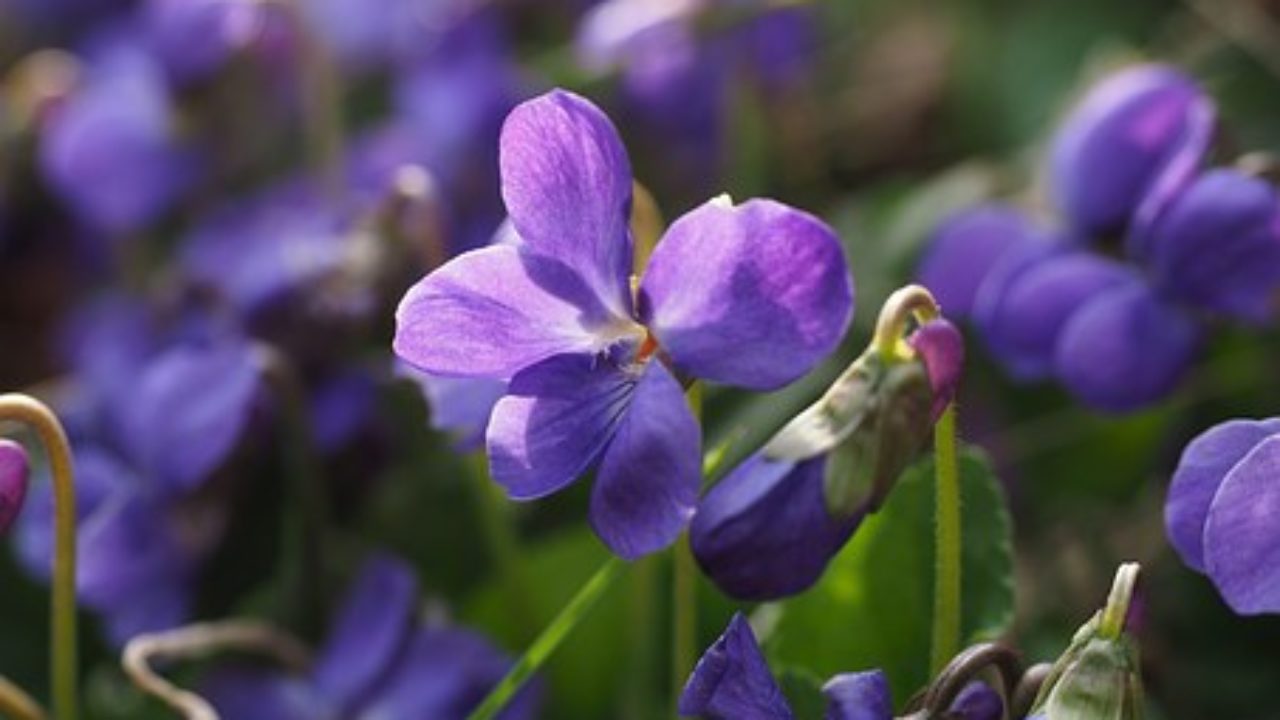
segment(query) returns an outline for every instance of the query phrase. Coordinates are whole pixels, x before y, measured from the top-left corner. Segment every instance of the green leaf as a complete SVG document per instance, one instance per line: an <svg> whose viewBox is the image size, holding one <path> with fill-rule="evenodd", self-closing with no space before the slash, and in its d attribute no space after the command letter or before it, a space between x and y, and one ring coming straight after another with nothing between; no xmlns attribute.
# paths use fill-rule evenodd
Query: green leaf
<svg viewBox="0 0 1280 720"><path fill-rule="evenodd" d="M822 580L808 592L779 604L782 612L766 643L766 652L776 665L803 668L824 679L836 673L881 668L887 673L896 698L901 704L928 681L934 554L932 540L934 497L933 464L931 457L908 468L881 510L864 522L845 549L834 559ZM959 457L963 507L963 629L967 643L1000 635L1013 619L1011 522L997 478L982 453L966 448Z"/></svg>

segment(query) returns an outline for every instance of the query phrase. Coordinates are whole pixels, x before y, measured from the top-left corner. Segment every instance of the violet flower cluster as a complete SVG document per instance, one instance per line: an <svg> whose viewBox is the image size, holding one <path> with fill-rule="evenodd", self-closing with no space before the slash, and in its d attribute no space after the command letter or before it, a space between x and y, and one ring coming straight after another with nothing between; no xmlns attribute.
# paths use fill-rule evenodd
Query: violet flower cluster
<svg viewBox="0 0 1280 720"><path fill-rule="evenodd" d="M710 720L791 720L795 717L786 697L772 675L750 626L744 616L736 614L722 635L702 656L685 687L679 703L679 711L682 716L696 716ZM829 679L821 689L827 701L826 720L891 720L895 717L893 700L886 677L880 670L841 673ZM948 716L961 720L997 720L1003 716L1004 707L1000 697L986 685L976 682L965 687L951 706Z"/></svg>
<svg viewBox="0 0 1280 720"><path fill-rule="evenodd" d="M1191 366L1211 322L1219 318L1261 325L1273 315L1275 294L1280 285L1280 201L1268 181L1234 168L1206 168L1215 129L1215 106L1191 78L1170 66L1141 65L1118 72L1093 87L1069 115L1054 137L1048 170L1051 196L1061 222L1057 228L1046 228L1018 208L992 204L960 213L938 228L918 273L951 316L967 315L994 356L1020 381L1054 377L1085 404L1109 412L1128 412L1156 403L1174 390ZM1117 237L1124 259L1111 256L1110 239Z"/></svg>
<svg viewBox="0 0 1280 720"><path fill-rule="evenodd" d="M755 199L737 206L725 198L713 200L677 219L659 242L641 276L633 285L631 219L632 183L629 160L613 125L593 104L569 92L554 91L516 107L502 129L500 162L503 196L518 242L471 251L452 260L414 286L399 305L394 350L402 359L429 375L510 380L506 395L496 404L485 435L491 475L516 499L532 499L556 492L596 466L590 513L592 528L615 553L631 559L669 546L692 517L700 481L700 428L683 395L681 376L763 390L781 386L799 377L836 346L852 313L852 284L835 234L815 217L772 201Z"/></svg>

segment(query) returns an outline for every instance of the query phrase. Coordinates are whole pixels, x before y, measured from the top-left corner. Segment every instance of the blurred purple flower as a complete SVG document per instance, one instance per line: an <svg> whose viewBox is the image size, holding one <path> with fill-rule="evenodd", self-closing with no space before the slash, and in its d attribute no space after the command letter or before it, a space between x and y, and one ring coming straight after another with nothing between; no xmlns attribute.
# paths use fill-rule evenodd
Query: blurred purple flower
<svg viewBox="0 0 1280 720"><path fill-rule="evenodd" d="M97 44L88 56L82 85L46 116L39 149L39 167L52 190L90 227L111 233L124 234L141 229L167 210L194 181L198 167L196 154L179 136L163 72L143 49L113 37Z"/></svg>
<svg viewBox="0 0 1280 720"><path fill-rule="evenodd" d="M200 80L221 68L235 53L253 43L262 23L262 4L253 0L146 0L140 9L142 24L150 49L164 66L173 80L180 84Z"/></svg>
<svg viewBox="0 0 1280 720"><path fill-rule="evenodd" d="M1190 77L1165 65L1140 65L1113 74L1091 88L1061 126L1053 142L1050 176L1054 198L1072 227L1089 235L1123 231L1133 219L1148 220L1196 174L1213 138L1215 107Z"/></svg>
<svg viewBox="0 0 1280 720"><path fill-rule="evenodd" d="M1269 182L1224 169L1204 173L1173 201L1152 227L1148 244L1148 259L1157 285L1164 294L1188 305L1260 324L1273 317L1280 283L1280 199Z"/></svg>
<svg viewBox="0 0 1280 720"><path fill-rule="evenodd" d="M327 638L308 674L295 676L278 670L227 667L214 670L203 684L203 693L225 717L241 720L311 720L315 718L431 718L435 720L462 720L506 673L510 661L482 637L467 630L419 625L417 620L418 586L410 568L392 557L377 554L366 561L339 608ZM499 717L510 720L533 717L539 702L537 685L522 690Z"/></svg>
<svg viewBox="0 0 1280 720"><path fill-rule="evenodd" d="M738 612L718 640L703 654L688 681L679 702L679 711L682 716L696 716L710 720L791 720L794 716L781 690L772 676L752 630L745 618ZM893 704L887 679L881 671L871 671L839 674L831 678L822 689L828 703L825 717L829 720L893 720ZM1003 704L996 693L984 685L975 683L965 688L950 709L949 716L961 720L998 720L1003 714Z"/></svg>
<svg viewBox="0 0 1280 720"><path fill-rule="evenodd" d="M1172 479L1165 504L1165 519L1168 539L1188 566L1208 576L1234 611L1243 615L1280 613L1280 531L1274 519L1280 508L1280 488L1275 481L1280 471L1280 417L1261 421L1231 420L1201 433L1186 446Z"/></svg>
<svg viewBox="0 0 1280 720"><path fill-rule="evenodd" d="M399 371L419 385L429 405L431 427L452 436L456 451L467 452L482 447L491 414L496 403L507 393L508 384L497 379L441 377L420 372L404 363Z"/></svg>
<svg viewBox="0 0 1280 720"><path fill-rule="evenodd" d="M947 316L954 318L968 317L973 310L980 288L995 264L1013 248L1041 242L1043 234L1027 216L1018 209L1000 203L980 206L957 213L947 219L935 230L917 273L917 281L929 289Z"/></svg>
<svg viewBox="0 0 1280 720"><path fill-rule="evenodd" d="M852 287L839 245L831 230L812 216L765 199L735 206L717 199L676 220L656 248L632 298L631 178L629 161L613 126L597 108L576 95L557 90L515 108L505 124L501 142L502 190L519 245L495 245L456 257L412 288L399 306L394 347L400 357L428 374L510 380L508 394L497 403L486 435L492 474L514 498L533 499L562 489L593 465L600 465L590 510L593 527L616 554L634 558L672 543L691 515L699 480L699 431L674 372L759 389L778 387L798 377L835 347L852 313Z"/></svg>
<svg viewBox="0 0 1280 720"><path fill-rule="evenodd" d="M25 501L29 477L29 461L25 450L21 445L6 439L0 439L0 537L5 534L21 511Z"/></svg>

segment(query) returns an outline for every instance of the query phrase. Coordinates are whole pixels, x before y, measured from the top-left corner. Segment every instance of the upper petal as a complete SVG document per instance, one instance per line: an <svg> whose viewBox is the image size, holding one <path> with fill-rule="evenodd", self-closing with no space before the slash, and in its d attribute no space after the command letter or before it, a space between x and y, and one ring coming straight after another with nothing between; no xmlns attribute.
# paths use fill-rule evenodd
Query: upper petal
<svg viewBox="0 0 1280 720"><path fill-rule="evenodd" d="M798 593L813 584L821 575L830 559L862 521L861 511L848 519L834 519L827 508L823 489L826 455L802 462L772 461L757 453L716 484L701 501L690 528L690 546L701 568L723 592L739 600L771 600Z"/></svg>
<svg viewBox="0 0 1280 720"><path fill-rule="evenodd" d="M1193 171L1208 148L1208 134L1200 131L1206 122L1204 108L1208 107L1208 125L1212 126L1212 108L1192 79L1168 66L1142 65L1116 73L1094 87L1067 118L1054 139L1051 161L1051 185L1055 200L1075 227L1089 234L1122 230L1129 222L1132 215L1167 170L1175 170L1186 175Z"/></svg>
<svg viewBox="0 0 1280 720"><path fill-rule="evenodd" d="M999 204L990 204L967 210L950 217L936 229L917 271L917 280L929 289L945 313L952 318L965 317L971 312L979 289L991 269L1007 251L1029 242L1039 242L1039 232L1026 214L1015 208Z"/></svg>
<svg viewBox="0 0 1280 720"><path fill-rule="evenodd" d="M411 568L397 559L386 555L375 555L365 561L356 580L346 593L326 642L312 670L312 682L318 694L332 706L349 712L368 696L394 668L394 664L410 640L418 595L418 585Z"/></svg>
<svg viewBox="0 0 1280 720"><path fill-rule="evenodd" d="M822 688L828 700L825 720L890 720L893 716L893 703L887 679L880 669L862 672L838 674L830 679Z"/></svg>
<svg viewBox="0 0 1280 720"><path fill-rule="evenodd" d="M1115 287L1099 295L1074 313L1063 329L1056 348L1055 366L1059 377L1069 389L1087 404L1104 411L1127 412L1157 401L1172 391L1188 367L1199 344L1201 332L1194 320L1156 298L1143 282L1135 280Z"/></svg>
<svg viewBox="0 0 1280 720"><path fill-rule="evenodd" d="M577 478L594 464L626 412L637 382L636 375L621 370L612 363L590 355L561 355L544 361L514 376L507 394L494 407L487 432L487 448L491 475L515 499L532 499L557 491Z"/></svg>
<svg viewBox="0 0 1280 720"><path fill-rule="evenodd" d="M1205 525L1204 554L1207 571L1228 604L1239 614L1280 613L1280 532L1277 521L1280 517L1280 463L1280 437L1272 436L1259 443L1228 473L1211 505Z"/></svg>
<svg viewBox="0 0 1280 720"><path fill-rule="evenodd" d="M1280 283L1280 200L1269 183L1232 170L1215 170L1203 174L1172 203L1153 228L1147 254L1162 290L1175 297L1207 309L1258 322L1266 320L1272 313Z"/></svg>
<svg viewBox="0 0 1280 720"><path fill-rule="evenodd" d="M697 716L710 720L791 720L793 716L784 696L771 674L748 622L742 614L737 613L721 636L702 656L685 686L679 702L679 714L686 716Z"/></svg>
<svg viewBox="0 0 1280 720"><path fill-rule="evenodd" d="M1207 517L1214 498L1228 473L1251 450L1264 439L1280 432L1280 418L1265 421L1233 420L1220 424L1200 434L1185 447L1171 481L1165 504L1165 523L1170 542L1188 566L1203 572L1205 566L1203 542Z"/></svg>
<svg viewBox="0 0 1280 720"><path fill-rule="evenodd" d="M654 251L641 284L641 314L677 366L701 378L756 389L776 388L798 378L836 347L853 313L853 283L835 232L816 217L774 201L757 199L735 206L715 199L682 216L671 226Z"/></svg>
<svg viewBox="0 0 1280 720"><path fill-rule="evenodd" d="M604 452L591 497L590 518L592 527L613 552L624 558L633 559L669 546L684 528L693 514L701 476L701 430L687 403L680 385L660 362L650 361L635 388L629 407Z"/></svg>
<svg viewBox="0 0 1280 720"><path fill-rule="evenodd" d="M619 315L630 315L631 304L628 280L632 261L632 242L628 231L633 183L627 154L615 127L597 107L583 97L561 90L555 90L516 106L503 125L500 143L501 192L513 225L532 251L555 259L578 272L607 308Z"/></svg>
<svg viewBox="0 0 1280 720"><path fill-rule="evenodd" d="M545 358L567 352L595 352L633 329L606 310L581 277L566 265L510 245L487 247L458 256L417 283L405 296L398 307L394 351L405 361L423 371L437 375L505 379Z"/></svg>

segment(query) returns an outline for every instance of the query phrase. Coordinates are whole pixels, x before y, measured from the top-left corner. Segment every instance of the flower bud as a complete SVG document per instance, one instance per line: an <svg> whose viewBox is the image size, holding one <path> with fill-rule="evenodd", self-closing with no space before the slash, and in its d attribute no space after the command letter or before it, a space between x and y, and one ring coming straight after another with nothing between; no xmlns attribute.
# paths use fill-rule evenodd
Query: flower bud
<svg viewBox="0 0 1280 720"><path fill-rule="evenodd" d="M1042 716L1047 720L1137 720L1143 716L1143 697L1137 643L1124 629L1139 569L1136 564L1130 563L1119 568L1107 606L1077 632L1066 652L1059 659L1042 687L1033 715Z"/></svg>
<svg viewBox="0 0 1280 720"><path fill-rule="evenodd" d="M27 454L22 446L9 440L0 439L0 534L5 533L18 515L23 505L29 478L29 468Z"/></svg>

